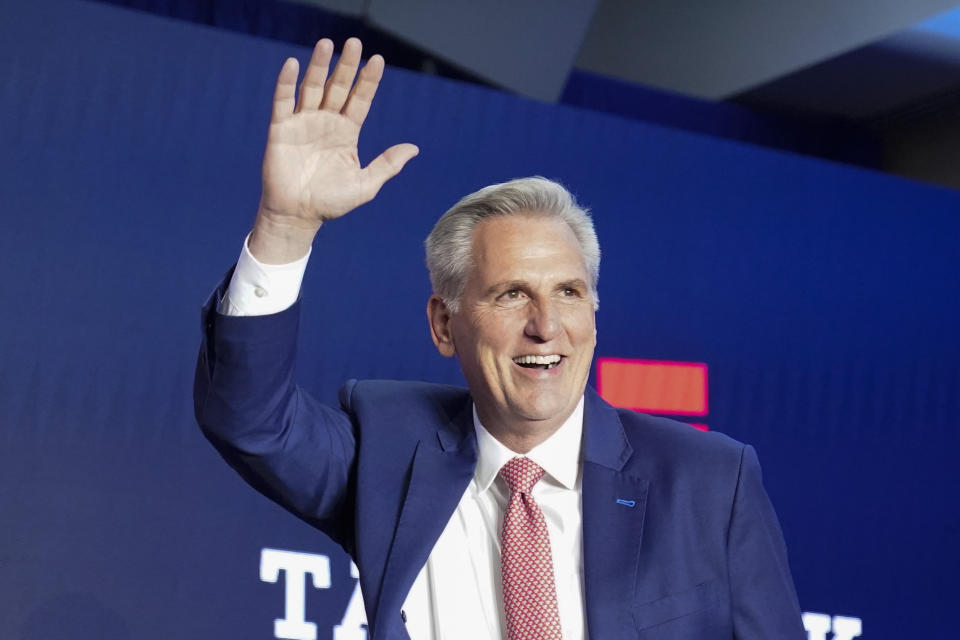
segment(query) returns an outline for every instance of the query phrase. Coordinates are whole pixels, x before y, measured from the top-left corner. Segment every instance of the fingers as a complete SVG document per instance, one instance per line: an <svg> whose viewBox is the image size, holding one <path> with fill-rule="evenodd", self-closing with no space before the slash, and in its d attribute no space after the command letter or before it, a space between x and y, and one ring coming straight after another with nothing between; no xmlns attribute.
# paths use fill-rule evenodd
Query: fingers
<svg viewBox="0 0 960 640"><path fill-rule="evenodd" d="M320 108L324 110L338 112L342 109L349 94L360 63L362 47L360 40L356 38L349 38L345 43L339 60L326 86Z"/></svg>
<svg viewBox="0 0 960 640"><path fill-rule="evenodd" d="M390 147L373 160L363 171L367 189L370 198L376 195L385 182L399 173L407 162L418 154L419 150L417 146L409 143L404 143Z"/></svg>
<svg viewBox="0 0 960 640"><path fill-rule="evenodd" d="M334 48L333 42L328 39L322 39L316 43L308 66L301 84L296 109L297 114L306 109L318 109L324 94L324 85L327 79L328 71Z"/></svg>
<svg viewBox="0 0 960 640"><path fill-rule="evenodd" d="M288 58L282 67L278 77L274 95L272 111L272 122L280 122L293 114L295 102L294 96L296 88L296 82L298 74L299 64L295 58Z"/></svg>
<svg viewBox="0 0 960 640"><path fill-rule="evenodd" d="M329 67L334 49L333 41L325 38L316 43L295 101L294 96L299 65L293 57L287 60L281 70L274 98L273 121L280 121L294 113L319 109L341 113L359 126L364 123L384 72L384 61L381 55L374 55L357 74L361 61L362 45L358 38L351 38L346 41L337 64L328 80Z"/></svg>
<svg viewBox="0 0 960 640"><path fill-rule="evenodd" d="M348 98L343 110L344 115L361 127L367 115L383 74L384 66L384 61L381 55L374 55L360 71L355 84Z"/></svg>

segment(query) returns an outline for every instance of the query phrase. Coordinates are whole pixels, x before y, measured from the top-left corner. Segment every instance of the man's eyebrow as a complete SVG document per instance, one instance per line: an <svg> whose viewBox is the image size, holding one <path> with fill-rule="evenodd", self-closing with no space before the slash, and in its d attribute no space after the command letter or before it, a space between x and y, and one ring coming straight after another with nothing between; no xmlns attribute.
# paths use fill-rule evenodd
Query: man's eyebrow
<svg viewBox="0 0 960 640"><path fill-rule="evenodd" d="M587 283L583 279L579 278L576 278L564 281L558 283L557 288L572 288L584 290L589 290Z"/></svg>
<svg viewBox="0 0 960 640"><path fill-rule="evenodd" d="M527 289L529 285L526 280L505 280L492 285L485 291L484 296L488 296L493 295L499 292L515 289ZM589 291L589 287L586 281L581 278L574 278L561 281L556 285L556 289L571 288L577 289L583 291Z"/></svg>

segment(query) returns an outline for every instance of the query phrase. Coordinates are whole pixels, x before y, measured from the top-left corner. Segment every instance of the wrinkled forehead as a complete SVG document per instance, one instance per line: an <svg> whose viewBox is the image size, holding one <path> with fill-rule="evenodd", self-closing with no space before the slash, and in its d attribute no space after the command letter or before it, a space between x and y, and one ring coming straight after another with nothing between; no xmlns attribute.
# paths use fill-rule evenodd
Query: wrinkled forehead
<svg viewBox="0 0 960 640"><path fill-rule="evenodd" d="M554 276L567 279L577 277L588 280L586 263L581 248L574 232L564 220L539 212L522 212L514 214L487 218L475 225L472 240L472 259L467 278L478 277L483 280L501 277L545 277Z"/></svg>

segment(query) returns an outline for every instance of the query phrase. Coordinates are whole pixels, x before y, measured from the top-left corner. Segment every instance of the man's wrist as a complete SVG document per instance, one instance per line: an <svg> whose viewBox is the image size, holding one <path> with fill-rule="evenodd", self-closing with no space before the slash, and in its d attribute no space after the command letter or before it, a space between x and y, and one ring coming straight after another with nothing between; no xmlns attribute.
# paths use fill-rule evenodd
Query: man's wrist
<svg viewBox="0 0 960 640"><path fill-rule="evenodd" d="M256 221L248 239L248 248L253 257L260 263L270 265L291 263L301 259L309 253L314 238L320 226L307 226L278 222L260 211L257 216Z"/></svg>

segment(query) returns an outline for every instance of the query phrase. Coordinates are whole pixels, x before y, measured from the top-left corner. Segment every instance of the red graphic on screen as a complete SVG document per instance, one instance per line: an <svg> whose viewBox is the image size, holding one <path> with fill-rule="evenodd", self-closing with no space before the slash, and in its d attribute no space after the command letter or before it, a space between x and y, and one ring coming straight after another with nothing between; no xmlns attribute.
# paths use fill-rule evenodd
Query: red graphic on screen
<svg viewBox="0 0 960 640"><path fill-rule="evenodd" d="M708 414L707 364L667 361L637 360L614 358L599 358L597 364L597 376L598 392L606 401L615 406L655 414L683 416L704 416ZM708 430L707 425L698 423L690 425L704 431Z"/></svg>

